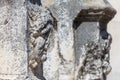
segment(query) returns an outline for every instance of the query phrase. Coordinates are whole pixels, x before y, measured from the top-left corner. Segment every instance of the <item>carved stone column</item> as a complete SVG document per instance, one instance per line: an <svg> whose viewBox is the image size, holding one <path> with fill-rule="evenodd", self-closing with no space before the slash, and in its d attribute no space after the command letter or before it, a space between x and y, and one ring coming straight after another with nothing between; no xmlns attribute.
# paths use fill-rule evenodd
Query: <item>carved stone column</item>
<svg viewBox="0 0 120 80"><path fill-rule="evenodd" d="M58 71L59 69L58 74L59 75L58 78L59 76L58 80L74 80L75 68L75 57L74 46L74 42L73 21L76 16L80 10L80 6L78 2L77 4L78 1L74 0L67 0L63 1L59 0L56 0L53 5L52 5L49 7L51 12L56 19L57 21L57 29L58 37L58 41L59 49L58 47L59 53L59 64ZM49 79L52 80L54 79ZM75 4L77 5L74 5ZM73 6L75 7L72 7Z"/></svg>
<svg viewBox="0 0 120 80"><path fill-rule="evenodd" d="M25 0L1 0L0 3L0 41L0 80L106 80L108 75L111 70L109 61L110 53L109 55L110 45L112 41L111 35L107 31L107 25L109 21L113 18L116 12L106 0Z"/></svg>
<svg viewBox="0 0 120 80"><path fill-rule="evenodd" d="M69 66L64 68L64 67L61 67L64 69L60 69L59 74L62 78L59 78L59 80L64 80L69 79L74 80L70 77L72 76L67 76L67 73L63 75L63 73L67 72L68 67L73 67L74 64L74 69L73 73L75 73L74 79L77 80L92 80L90 79L97 80L95 79L102 80L106 80L107 73L108 74L111 70L111 68L109 62L109 53L110 45L112 40L111 36L107 31L107 25L109 21L113 18L116 13L116 12L106 0L101 0L97 1L91 0L79 0L81 1L75 0L71 1L71 0L62 1L56 0L59 1L50 7L50 9L54 17L57 19L58 23L58 36L59 46L60 52L63 48L62 58L64 63L64 57L67 56L67 57L71 55L67 54L70 50L68 52L67 49L71 46L67 46L65 49L64 46L67 42L70 45L69 39L70 41L69 35L64 35L67 34L67 31L70 31L71 38L75 39L74 40L74 45L75 53L73 50L72 56L73 54L72 58L76 58L75 59L75 64L73 63L72 65L68 64ZM71 23L72 23L74 30L74 32L69 30L71 30ZM67 29L67 24L68 22L69 28L70 29ZM64 77L64 75L68 77L70 78L68 78ZM75 6L73 7L71 9L71 6ZM66 66L67 64L68 63L64 64ZM74 59L72 60L74 63ZM71 36L74 35L74 37ZM60 66L62 65L63 66L61 63ZM64 25L59 25L62 24ZM66 24L66 27L63 26L65 26Z"/></svg>

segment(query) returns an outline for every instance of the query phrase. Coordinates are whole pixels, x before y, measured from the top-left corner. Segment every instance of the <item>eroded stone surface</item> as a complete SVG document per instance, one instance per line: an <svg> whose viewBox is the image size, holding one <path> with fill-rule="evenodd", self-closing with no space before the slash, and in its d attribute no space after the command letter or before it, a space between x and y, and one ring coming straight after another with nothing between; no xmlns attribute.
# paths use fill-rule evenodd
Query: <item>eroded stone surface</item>
<svg viewBox="0 0 120 80"><path fill-rule="evenodd" d="M0 35L1 35L0 42L0 64L1 62L0 71L0 79L15 79L19 76L22 76L23 74L24 78L25 78L27 74L27 51L26 36L26 32L27 28L26 23L27 25L26 20L26 9L24 3L26 1L22 0L21 1L11 0L13 1L9 0L10 1L6 0L1 0L0 3L1 7L0 5Z"/></svg>
<svg viewBox="0 0 120 80"><path fill-rule="evenodd" d="M5 80L5 79L10 80L89 80L93 79L106 80L106 75L110 72L109 59L109 51L111 40L111 38L107 32L106 27L108 22L112 19L116 12L107 2L106 0L49 0L29 0L27 3L23 0L18 1L16 0L0 0L0 7L0 35L0 62L3 66L0 66L0 79ZM26 3L28 6L26 8ZM28 13L26 13L27 11L28 9Z"/></svg>
<svg viewBox="0 0 120 80"><path fill-rule="evenodd" d="M40 5L36 4L33 4L33 2L30 2L27 7L28 7L28 20L29 24L28 29L29 43L28 41L29 47L28 45L29 49L29 64L30 70L31 70L33 74L29 76L32 78L31 76L33 76L39 79L45 80L44 76L43 75L43 62L47 60L47 52L50 42L50 36L52 32L51 32L53 29L53 20L52 16L49 11L50 10L48 10ZM50 47L52 47L51 45Z"/></svg>

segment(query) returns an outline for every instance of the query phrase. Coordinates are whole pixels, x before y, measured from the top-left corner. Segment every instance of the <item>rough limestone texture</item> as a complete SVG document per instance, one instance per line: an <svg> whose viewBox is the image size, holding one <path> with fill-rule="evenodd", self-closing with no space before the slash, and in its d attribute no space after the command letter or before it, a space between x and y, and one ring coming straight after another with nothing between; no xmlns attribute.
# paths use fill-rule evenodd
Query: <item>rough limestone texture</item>
<svg viewBox="0 0 120 80"><path fill-rule="evenodd" d="M74 80L90 80L90 79L94 80L98 79L99 80L106 80L106 75L111 71L111 67L109 63L109 56L110 58L109 53L110 46L112 39L110 34L109 34L107 39L104 39L100 36L99 31L99 27L98 22L84 22L79 26L81 27L78 27L75 33L76 37L75 39L76 45L75 43L76 49L76 67L77 65L76 69L76 73L75 77L76 79ZM88 30L92 31L88 33ZM86 36L87 37L85 37L82 36ZM81 34L76 34L79 33ZM82 38L80 37L84 37L83 38ZM83 43L78 43L81 42Z"/></svg>
<svg viewBox="0 0 120 80"><path fill-rule="evenodd" d="M19 80L21 78L25 79L27 75L27 66L28 68L27 58L28 54L27 53L26 34L27 26L27 16L26 12L25 3L24 5L25 0L19 0L21 1L15 0L1 0L0 3L0 36L0 66L0 80Z"/></svg>
<svg viewBox="0 0 120 80"><path fill-rule="evenodd" d="M1 33L0 40L0 80L106 80L109 73L110 73L111 69L109 61L110 54L109 56L110 45L112 41L111 35L107 31L107 25L109 21L113 18L116 12L106 0L50 0L0 0L0 35Z"/></svg>

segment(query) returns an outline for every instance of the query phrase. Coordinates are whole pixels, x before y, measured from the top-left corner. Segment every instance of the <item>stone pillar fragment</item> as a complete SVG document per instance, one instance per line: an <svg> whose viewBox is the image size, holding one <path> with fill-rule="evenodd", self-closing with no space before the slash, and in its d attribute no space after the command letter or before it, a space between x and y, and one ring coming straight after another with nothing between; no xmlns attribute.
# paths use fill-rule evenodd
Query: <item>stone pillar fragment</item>
<svg viewBox="0 0 120 80"><path fill-rule="evenodd" d="M0 3L0 80L22 80L26 79L28 70L27 70L28 65L27 58L28 57L27 52L26 36L27 24L27 16L26 11L25 0L1 0Z"/></svg>
<svg viewBox="0 0 120 80"><path fill-rule="evenodd" d="M74 78L74 64L75 60L74 55L74 47L73 49L74 43L73 30L72 26L72 22L68 15L67 14L68 11L64 9L61 7L62 9L59 11L65 10L65 14L64 12L60 14L58 18L59 18L57 25L59 26L57 26L58 28L58 34L59 50L59 56L60 60L59 67L59 80L73 80Z"/></svg>
<svg viewBox="0 0 120 80"><path fill-rule="evenodd" d="M74 44L74 39L73 24L73 20L79 11L80 9L81 8L77 6L80 6L79 3L76 2L78 1L72 0L73 1L69 0L64 1L56 0L54 4L51 7L50 5L50 9L54 17L56 18L57 22L57 26L58 40L59 44L58 42L59 48L58 47L59 51L59 70L58 74L59 74L58 78L59 76L58 80L74 80L74 76L75 62ZM73 2L74 3L77 5L74 6ZM72 7L73 5L74 7ZM73 12L74 10L74 14Z"/></svg>
<svg viewBox="0 0 120 80"><path fill-rule="evenodd" d="M112 41L111 35L107 31L107 25L109 21L113 18L116 12L106 0L27 0L27 2L24 0L1 0L0 3L0 60L0 80L105 80L111 69L109 61L110 54L109 56L110 45Z"/></svg>

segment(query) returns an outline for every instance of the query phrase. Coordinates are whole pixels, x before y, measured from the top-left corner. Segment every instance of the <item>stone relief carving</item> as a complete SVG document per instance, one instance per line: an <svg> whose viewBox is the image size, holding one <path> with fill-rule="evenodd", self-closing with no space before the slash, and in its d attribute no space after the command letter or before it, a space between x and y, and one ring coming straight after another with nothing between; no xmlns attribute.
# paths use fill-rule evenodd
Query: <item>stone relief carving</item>
<svg viewBox="0 0 120 80"><path fill-rule="evenodd" d="M112 41L111 35L107 33L107 25L109 21L113 18L116 12L109 4L106 0L51 0L0 0L0 12L1 12L0 16L1 20L0 21L2 37L1 38L1 52L0 57L1 55L0 63L4 65L0 65L0 80L106 80L106 76L108 75L111 70L110 63L109 65L109 60L110 54L109 56L110 45ZM27 35L24 33L27 29ZM92 3L89 6L89 2ZM99 3L99 7L97 4L95 3Z"/></svg>
<svg viewBox="0 0 120 80"><path fill-rule="evenodd" d="M83 53L80 58L81 58L80 61L80 62L76 75L76 79L74 80L106 80L106 76L108 75L111 70L111 67L109 63L109 57L110 57L109 55L110 45L112 41L112 38L110 34L109 34L107 39L105 39L99 38L101 39L97 42L93 41L92 43L92 41L85 44L82 49L83 49Z"/></svg>
<svg viewBox="0 0 120 80"><path fill-rule="evenodd" d="M47 49L49 45L49 38L51 31L53 27L53 19L49 11L50 10L48 10L45 8L36 4L30 3L29 4L27 7L28 7L28 20L29 24L28 29L29 35L28 33L29 39L29 47L28 45L29 49L29 66L34 74L35 75L39 74L39 73L43 73L43 70L42 70L39 72L38 73L36 72L40 70L38 69L42 69L38 67L40 66L41 68L44 61L46 61L47 57L46 54L47 56ZM42 74L38 75L40 76Z"/></svg>
<svg viewBox="0 0 120 80"><path fill-rule="evenodd" d="M59 55L59 58L63 57L62 58L66 57L66 61L68 58L68 63L70 60L70 64L60 64L59 62L59 73L58 71L59 76L60 77L56 79L64 80L63 76L66 76L66 79L72 80L75 78L75 80L106 80L106 76L111 70L111 68L109 64L109 53L110 45L112 40L111 35L107 33L106 28L106 23L101 22L104 26L103 27L103 28L98 30L102 31L99 33L101 34L99 40L95 42L96 41L89 41L82 47L81 47L83 50L84 51L79 53L85 53L81 55L79 65L76 72L74 69L75 66L76 68L74 61L75 59L74 52L75 54L73 46L74 44L73 38L74 38L73 26L72 22L73 22L68 14L70 12L66 8L58 6L57 7L55 12L54 10L54 6L52 10L53 10L53 13L60 13L56 16L58 21L57 25L58 29L58 31L57 29L59 42L57 43L59 46L58 50L60 54L62 51L62 55ZM28 11L28 20L29 26L28 24L28 29L29 35L28 33L29 39L28 41L29 45L28 44L29 52L29 65L30 69L35 76L39 79L44 80L46 80L44 76L43 78L43 62L47 60L47 49L49 45L49 40L51 33L52 28L53 30L54 22L52 15L48 9L44 8L40 2L36 0L37 1L30 0L30 2L28 2L28 7L27 5ZM104 15L100 13L99 14L99 9L98 12L99 15L95 14L84 14L78 13L81 17L77 16L78 23L80 23L79 20L83 21L85 21L80 18L87 19L89 20L87 21L98 21L100 17ZM69 52L70 57L67 56L65 52ZM64 44L67 44L71 46L67 46ZM89 13L89 10L85 10L85 12L88 11ZM70 41L72 43L67 43ZM75 76L73 74L75 71ZM90 12L92 12L91 9ZM97 11L95 12L96 14L97 12ZM63 50L66 49L66 51Z"/></svg>

